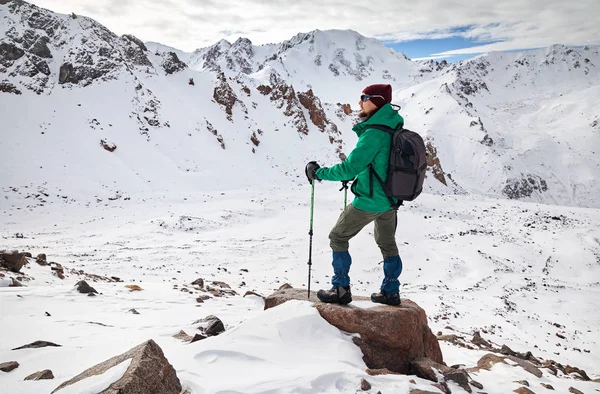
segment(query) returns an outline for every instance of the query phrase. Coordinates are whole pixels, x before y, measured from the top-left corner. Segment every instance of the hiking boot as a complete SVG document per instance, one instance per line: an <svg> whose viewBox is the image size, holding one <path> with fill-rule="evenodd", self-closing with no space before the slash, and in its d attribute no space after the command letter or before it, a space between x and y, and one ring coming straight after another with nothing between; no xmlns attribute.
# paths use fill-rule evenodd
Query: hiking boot
<svg viewBox="0 0 600 394"><path fill-rule="evenodd" d="M350 303L352 301L352 297L350 289L350 286L340 287L334 286L329 290L320 290L316 293L319 300L325 303L337 303L342 305Z"/></svg>
<svg viewBox="0 0 600 394"><path fill-rule="evenodd" d="M389 305L400 305L401 303L399 293L392 294L388 295L383 294L381 292L377 293L373 293L371 296L371 302Z"/></svg>

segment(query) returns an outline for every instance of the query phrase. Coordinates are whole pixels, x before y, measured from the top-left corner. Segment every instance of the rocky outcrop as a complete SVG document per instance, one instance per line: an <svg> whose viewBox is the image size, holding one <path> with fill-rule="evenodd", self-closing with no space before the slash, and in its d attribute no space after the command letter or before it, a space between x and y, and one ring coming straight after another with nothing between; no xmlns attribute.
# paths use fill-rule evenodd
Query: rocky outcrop
<svg viewBox="0 0 600 394"><path fill-rule="evenodd" d="M523 174L521 178L511 178L507 180L502 192L505 195L511 199L518 199L531 196L535 192L541 193L547 191L548 189L546 181L538 175L530 174Z"/></svg>
<svg viewBox="0 0 600 394"><path fill-rule="evenodd" d="M437 148L433 145L433 141L427 138L426 143L427 156L426 157L428 172L432 174L434 178L444 185L448 186L445 176L445 174L442 168L439 157L437 155Z"/></svg>
<svg viewBox="0 0 600 394"><path fill-rule="evenodd" d="M443 364L443 357L437 340L429 328L425 311L409 299L402 299L402 305L397 307L383 306L364 309L350 305L346 306L316 302L315 307L326 321L343 331L361 334L352 340L362 349L363 358L368 368L375 369L386 368L393 372L411 374L411 361L421 357L426 357L438 363ZM306 291L298 289L286 289L278 291L265 299L265 309L274 307L292 299L306 300ZM311 299L316 300L316 296L311 295ZM362 297L352 297L358 300Z"/></svg>
<svg viewBox="0 0 600 394"><path fill-rule="evenodd" d="M289 85L274 71L272 71L270 77L270 85L260 85L257 89L261 94L270 96L271 102L278 108L282 109L285 116L289 117L292 125L302 135L308 135L308 125L303 111L302 111L300 102L293 86Z"/></svg>
<svg viewBox="0 0 600 394"><path fill-rule="evenodd" d="M217 77L217 84L214 89L213 95L213 99L223 107L227 115L228 120L233 121L232 117L233 113L232 111L235 104L237 103L241 106L243 111L247 114L247 110L243 102L239 100L237 96L228 82L227 78L223 72L220 72Z"/></svg>
<svg viewBox="0 0 600 394"><path fill-rule="evenodd" d="M166 52L163 56L163 60L161 66L166 73L167 74L172 74L183 70L187 68L187 64L179 59L175 52Z"/></svg>
<svg viewBox="0 0 600 394"><path fill-rule="evenodd" d="M130 71L138 66L144 72L156 73L146 54L147 49L140 40L130 35L119 37L95 21L85 17L70 18L44 9L23 1L8 2L8 17L3 20L7 25L6 36L0 44L0 74L5 73L16 80L7 81L18 87L22 86L39 94L51 89L57 84L74 84L86 86L97 80L107 80L116 78L120 71ZM47 59L52 59L58 68L50 68Z"/></svg>
<svg viewBox="0 0 600 394"><path fill-rule="evenodd" d="M221 134L218 133L218 132L210 122L206 121L206 126L207 130L215 136L220 145L222 149L225 149L224 139Z"/></svg>
<svg viewBox="0 0 600 394"><path fill-rule="evenodd" d="M311 88L306 92L302 92L298 93L298 98L300 103L308 110L310 119L314 125L318 127L321 132L325 132L326 128L330 125L330 123L324 111L319 98L314 95L314 94Z"/></svg>
<svg viewBox="0 0 600 394"><path fill-rule="evenodd" d="M0 82L0 92L6 93L10 93L18 95L20 95L23 93L16 86L11 83L5 81L1 81L3 82Z"/></svg>
<svg viewBox="0 0 600 394"><path fill-rule="evenodd" d="M108 370L128 360L132 360L123 375L102 392L108 394L145 394L150 393L173 394L181 394L182 387L174 369L164 355L162 350L152 339L122 354L112 358L88 369L57 387L52 393L59 393L63 389L87 378L104 374Z"/></svg>

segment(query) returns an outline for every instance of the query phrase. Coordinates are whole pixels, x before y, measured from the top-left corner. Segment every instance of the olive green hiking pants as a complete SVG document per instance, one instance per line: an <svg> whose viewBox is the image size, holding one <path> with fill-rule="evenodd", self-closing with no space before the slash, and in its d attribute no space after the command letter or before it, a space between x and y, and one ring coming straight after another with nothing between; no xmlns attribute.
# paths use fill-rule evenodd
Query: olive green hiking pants
<svg viewBox="0 0 600 394"><path fill-rule="evenodd" d="M374 237L376 242L380 249L384 259L391 256L398 256L399 254L395 239L395 235L397 224L397 214L395 210L391 209L387 211L379 213L373 213L360 210L349 203L341 214L337 222L329 234L330 245L333 252L347 252L349 249L349 240L355 236L368 224L374 221Z"/></svg>

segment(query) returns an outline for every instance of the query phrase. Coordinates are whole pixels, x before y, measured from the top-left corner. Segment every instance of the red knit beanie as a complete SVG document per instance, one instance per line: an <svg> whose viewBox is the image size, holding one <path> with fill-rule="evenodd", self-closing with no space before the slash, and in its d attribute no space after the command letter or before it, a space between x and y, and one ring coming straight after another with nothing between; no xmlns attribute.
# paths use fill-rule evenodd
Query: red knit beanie
<svg viewBox="0 0 600 394"><path fill-rule="evenodd" d="M379 97L375 97L371 98L371 102L379 108L383 106L383 105L392 101L392 89L391 85L387 84L374 84L368 86L364 89L362 93L368 95L377 95L381 96L385 98L385 100Z"/></svg>

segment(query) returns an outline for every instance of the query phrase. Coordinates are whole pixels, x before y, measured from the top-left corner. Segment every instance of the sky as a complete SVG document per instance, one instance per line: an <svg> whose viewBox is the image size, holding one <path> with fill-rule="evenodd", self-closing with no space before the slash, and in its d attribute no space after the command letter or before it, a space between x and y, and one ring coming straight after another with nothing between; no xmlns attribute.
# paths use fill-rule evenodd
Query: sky
<svg viewBox="0 0 600 394"><path fill-rule="evenodd" d="M309 0L231 0L227 2L212 0L36 0L33 4L62 13L72 13L92 17L118 34L132 34L145 41L154 41L186 51L211 45L222 39L232 42L241 37L249 38L255 45L282 42L300 32L307 32L317 29L352 29L365 36L379 39L389 46L414 59L429 58L455 60L486 52L537 48L557 44L581 46L600 43L600 25L594 15L600 15L600 2L596 0L565 1L561 0L432 0L424 2L414 2L382 0L327 0L316 2Z"/></svg>

